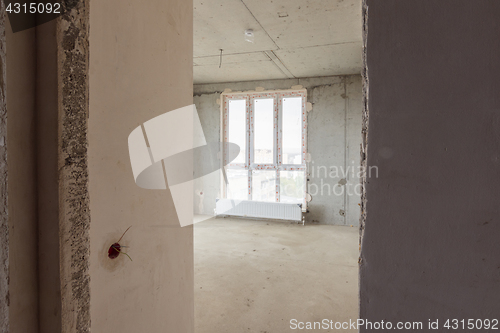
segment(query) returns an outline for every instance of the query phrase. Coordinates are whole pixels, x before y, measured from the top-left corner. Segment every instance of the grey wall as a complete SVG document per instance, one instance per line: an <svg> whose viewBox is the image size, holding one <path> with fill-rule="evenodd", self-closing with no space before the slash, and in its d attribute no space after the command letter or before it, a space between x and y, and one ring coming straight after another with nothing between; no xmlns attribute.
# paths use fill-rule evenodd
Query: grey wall
<svg viewBox="0 0 500 333"><path fill-rule="evenodd" d="M220 93L212 93L194 96L194 103L197 109L207 143L220 142L220 108L216 101L220 98ZM194 212L197 214L214 215L215 201L219 196L220 184L220 176L219 172L213 172L201 178L195 179L194 184ZM194 167L201 165L205 161L200 161L198 156L195 156ZM211 161L211 163L220 163L217 161Z"/></svg>
<svg viewBox="0 0 500 333"><path fill-rule="evenodd" d="M366 218L362 240L360 279L360 304L361 318L390 321L441 319L441 324L448 318L498 318L500 311L500 249L498 237L500 233L500 195L499 186L500 164L500 63L497 58L500 53L499 24L500 2L493 0L470 1L466 0L451 0L433 1L367 0L368 16L366 52L369 84L368 107L369 120L367 150L368 164L379 166L379 177L366 180Z"/></svg>
<svg viewBox="0 0 500 333"><path fill-rule="evenodd" d="M220 139L220 107L217 103L221 92L228 88L234 91L249 91L261 86L267 90L280 89L288 89L296 85L301 85L308 90L308 101L313 104L313 110L308 113L308 150L312 158L309 168L310 179L308 187L314 198L309 206L309 212L306 216L307 221L324 224L353 225L357 226L359 222L360 186L354 187L360 183L358 176L360 162L362 94L361 76L354 75L350 76L337 76L301 79L258 81L233 83L194 85L194 102L197 108L207 141L217 143ZM216 174L206 181L196 180L195 189L203 192L203 198L195 194L195 213L212 214L215 207L215 198L219 197L220 177ZM199 209L200 198L203 200L203 211Z"/></svg>

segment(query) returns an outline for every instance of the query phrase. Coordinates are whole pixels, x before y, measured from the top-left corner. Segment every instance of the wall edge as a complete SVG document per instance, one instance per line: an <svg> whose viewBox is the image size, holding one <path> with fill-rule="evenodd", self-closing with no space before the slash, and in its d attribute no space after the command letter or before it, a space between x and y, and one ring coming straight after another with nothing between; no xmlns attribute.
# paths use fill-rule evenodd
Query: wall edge
<svg viewBox="0 0 500 333"><path fill-rule="evenodd" d="M0 332L9 332L9 243L9 234L8 195L8 176L7 153L7 120L6 79L6 36L5 32L6 20L6 14L3 0L0 4L0 99L0 214L0 294Z"/></svg>
<svg viewBox="0 0 500 333"><path fill-rule="evenodd" d="M59 136L59 182L61 283L62 310L62 332L90 332L90 222L88 162L89 67L89 0L83 0L59 18L57 28L58 64ZM64 6L71 6L70 0L66 0Z"/></svg>

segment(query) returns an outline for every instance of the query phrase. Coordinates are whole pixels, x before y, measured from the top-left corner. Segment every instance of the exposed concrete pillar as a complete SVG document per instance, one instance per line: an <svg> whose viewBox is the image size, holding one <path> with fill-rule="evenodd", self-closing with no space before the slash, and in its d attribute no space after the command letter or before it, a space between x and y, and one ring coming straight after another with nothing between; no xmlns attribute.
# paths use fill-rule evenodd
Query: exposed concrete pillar
<svg viewBox="0 0 500 333"><path fill-rule="evenodd" d="M500 312L500 250L498 239L500 232L500 196L499 185L500 157L500 82L499 78L500 30L500 2L493 0L446 0L436 1L366 0L367 14L366 36L367 94L365 118L367 161L368 166L378 166L379 176L366 179L360 274L360 317L373 321L420 321L424 323L424 331L428 331L428 320L439 320L441 325L437 331L442 331L446 319L494 319Z"/></svg>

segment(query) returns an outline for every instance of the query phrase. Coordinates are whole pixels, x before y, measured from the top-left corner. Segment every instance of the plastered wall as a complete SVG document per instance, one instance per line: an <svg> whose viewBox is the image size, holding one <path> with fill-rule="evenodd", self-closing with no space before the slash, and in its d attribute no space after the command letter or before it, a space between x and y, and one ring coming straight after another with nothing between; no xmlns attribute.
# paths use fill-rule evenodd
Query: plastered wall
<svg viewBox="0 0 500 333"><path fill-rule="evenodd" d="M171 110L192 104L192 34L193 5L191 1L179 0L168 1L152 0L147 3L128 0L112 0L92 3L90 15L90 103L89 126L89 162L91 226L90 230L91 258L90 262L91 284L91 319L93 332L121 332L126 333L149 332L193 332L194 319L193 290L193 226L180 228L169 190L143 190L135 184L128 153L128 136L133 129L150 119ZM107 257L109 246L118 241L128 227L131 227L120 242L133 260L124 255L112 260Z"/></svg>
<svg viewBox="0 0 500 333"><path fill-rule="evenodd" d="M500 2L493 0L469 1L463 0L423 1L367 0L366 49L368 96L365 118L368 122L367 163L379 166L379 177L366 179L366 220L363 226L360 274L360 317L371 320L400 321L423 321L439 319L442 325L446 319L474 319L497 318L500 311L500 249L498 239L500 232L500 200L499 181L500 159L500 82L498 78L500 45L498 17L500 13ZM422 332L431 332L426 326ZM472 329L467 332L485 331Z"/></svg>
<svg viewBox="0 0 500 333"><path fill-rule="evenodd" d="M6 90L2 95L2 102L6 103L2 111L2 125L7 126L0 129L0 146L7 155L5 160L0 161L0 170L8 166L8 177L4 178L2 173L2 197L9 206L1 209L2 220L8 221L8 241L1 239L2 247L8 246L9 260L2 260L2 266L8 268L8 279L6 284L2 283L1 288L2 300L0 306L0 312L8 311L7 318L0 318L0 332L36 332L38 328L38 303L37 256L38 250L37 217L37 201L35 123L35 31L32 29L13 34L6 17L6 26L2 25L4 32L2 51L6 52L2 69L6 71L1 82L6 84Z"/></svg>
<svg viewBox="0 0 500 333"><path fill-rule="evenodd" d="M234 91L247 91L262 87L268 90L277 89L289 89L293 86L300 85L307 89L308 101L312 103L313 109L308 114L308 150L313 160L308 164L309 176L308 188L313 197L309 205L309 212L306 216L306 221L323 224L350 225L358 226L359 222L360 184L359 177L362 113L362 95L361 76L351 75L300 79L257 81L234 83L194 85L194 98L207 142L220 142L220 107L217 103L221 92L228 88ZM195 181L195 213L213 215L215 206L215 199L220 196L220 176L212 174L210 178ZM204 192L202 197L198 192ZM202 199L203 205L199 205Z"/></svg>
<svg viewBox="0 0 500 333"><path fill-rule="evenodd" d="M61 283L64 279L61 275L60 255L61 251L60 240L60 192L63 188L59 182L59 167L58 163L59 153L59 120L60 112L58 102L58 84L59 72L57 66L58 43L56 37L57 23L55 20L34 28L36 32L36 87L37 91L36 106L37 158L38 224L37 228L38 236L38 274L39 296L39 331L45 333L62 331Z"/></svg>

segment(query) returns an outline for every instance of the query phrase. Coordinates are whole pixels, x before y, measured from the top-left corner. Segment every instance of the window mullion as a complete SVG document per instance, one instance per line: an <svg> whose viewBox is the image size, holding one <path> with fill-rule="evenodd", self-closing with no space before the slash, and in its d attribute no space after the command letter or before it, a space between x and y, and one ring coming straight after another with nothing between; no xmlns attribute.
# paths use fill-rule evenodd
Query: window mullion
<svg viewBox="0 0 500 333"><path fill-rule="evenodd" d="M251 166L253 162L254 141L253 120L253 100L250 95L247 95L247 110L246 108L248 126L247 129L247 148L248 150L246 156L247 160L246 167L248 171L248 200L252 200L252 170Z"/></svg>
<svg viewBox="0 0 500 333"><path fill-rule="evenodd" d="M281 101L280 94L276 93L274 97L275 99L275 143L276 147L275 148L274 165L276 172L275 176L276 186L276 197L275 195L276 202L280 202L280 171L282 150L281 143Z"/></svg>

